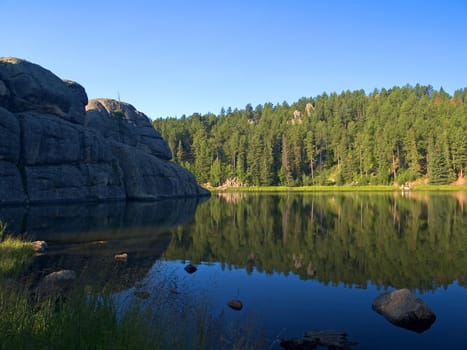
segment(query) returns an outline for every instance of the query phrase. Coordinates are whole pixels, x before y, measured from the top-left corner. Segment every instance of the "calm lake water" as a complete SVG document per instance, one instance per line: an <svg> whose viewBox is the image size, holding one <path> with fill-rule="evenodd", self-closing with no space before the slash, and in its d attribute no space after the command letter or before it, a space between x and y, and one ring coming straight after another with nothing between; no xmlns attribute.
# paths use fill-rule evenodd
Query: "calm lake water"
<svg viewBox="0 0 467 350"><path fill-rule="evenodd" d="M210 312L232 322L248 324L266 337L266 348L279 349L278 338L302 336L307 330L337 330L346 332L351 340L358 342L356 349L467 349L467 193L413 193L404 197L400 193L246 194L228 194L216 195L201 204L194 200L115 204L59 206L27 208L0 208L0 219L9 222L12 231L26 231L35 238L45 239L50 245L50 253L35 260L37 268L74 268L82 278L88 278L89 290L109 283L115 287L115 298L124 304L135 297L135 291L143 289L150 292L148 306L162 280L170 280L170 291L182 291L183 297L207 303ZM394 326L371 309L371 303L379 294L397 288L408 288L420 296L438 316L431 328L420 334ZM129 254L128 264L116 270L112 257L123 250ZM245 307L240 311L233 311L225 304L231 299L240 299ZM197 271L189 275L183 268L189 263L196 265Z"/></svg>

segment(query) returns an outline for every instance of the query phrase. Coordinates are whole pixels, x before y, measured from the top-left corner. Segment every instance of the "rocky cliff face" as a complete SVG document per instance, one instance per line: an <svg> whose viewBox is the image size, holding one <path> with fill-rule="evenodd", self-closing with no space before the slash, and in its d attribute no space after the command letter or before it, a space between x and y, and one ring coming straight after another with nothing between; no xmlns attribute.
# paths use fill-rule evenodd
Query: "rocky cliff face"
<svg viewBox="0 0 467 350"><path fill-rule="evenodd" d="M101 99L89 101L84 88L74 82L62 80L49 71L35 64L14 58L0 58L0 204L83 201L100 201L134 199L151 200L172 197L185 197L207 195L207 191L198 186L193 175L185 169L170 161L171 153L166 143L152 126L148 118L129 104L107 99Z"/></svg>

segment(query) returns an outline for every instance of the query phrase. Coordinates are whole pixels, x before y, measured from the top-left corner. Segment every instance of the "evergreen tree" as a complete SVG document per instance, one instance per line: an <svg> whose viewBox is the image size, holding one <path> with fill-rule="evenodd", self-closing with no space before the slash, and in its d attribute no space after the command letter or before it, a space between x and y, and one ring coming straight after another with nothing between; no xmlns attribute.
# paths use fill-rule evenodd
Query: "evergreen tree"
<svg viewBox="0 0 467 350"><path fill-rule="evenodd" d="M247 174L249 182L250 183L258 187L261 183L261 167L264 149L263 142L261 138L258 133L254 133L248 148L247 157L247 163L248 167Z"/></svg>
<svg viewBox="0 0 467 350"><path fill-rule="evenodd" d="M273 184L273 161L272 146L269 141L264 146L263 156L261 160L260 171L260 185L268 186Z"/></svg>
<svg viewBox="0 0 467 350"><path fill-rule="evenodd" d="M202 183L209 181L210 170L211 166L211 161L210 154L211 154L206 137L205 137L203 132L199 132L194 135L193 140L194 158L195 158L193 170L198 181Z"/></svg>
<svg viewBox="0 0 467 350"><path fill-rule="evenodd" d="M223 181L223 174L222 170L221 163L217 157L212 164L211 166L210 177L210 184L215 187L221 185Z"/></svg>
<svg viewBox="0 0 467 350"><path fill-rule="evenodd" d="M305 142L305 147L308 163L309 161L309 167L310 175L311 179L310 184L314 184L314 165L316 153L316 150L314 141L313 132L312 131L308 131L306 135Z"/></svg>
<svg viewBox="0 0 467 350"><path fill-rule="evenodd" d="M463 178L465 174L465 170L467 166L467 137L465 133L465 129L458 128L451 134L453 139L452 144L452 163L454 170L457 174L458 177Z"/></svg>
<svg viewBox="0 0 467 350"><path fill-rule="evenodd" d="M445 156L445 152L443 152L443 148L440 142L435 142L434 138L432 137L429 143L428 152L428 172L429 180L431 184L447 184L450 182L449 173L449 169L447 168L447 164Z"/></svg>
<svg viewBox="0 0 467 350"><path fill-rule="evenodd" d="M281 168L279 177L280 177L281 184L288 186L292 185L292 174L289 161L289 150L287 142L287 138L285 134L282 134L282 139L281 160Z"/></svg>
<svg viewBox="0 0 467 350"><path fill-rule="evenodd" d="M182 164L184 160L184 155L182 141L180 140L179 139L178 143L176 155L175 160L177 162L180 164Z"/></svg>
<svg viewBox="0 0 467 350"><path fill-rule="evenodd" d="M417 149L417 146L415 138L415 132L411 129L408 134L406 144L407 145L406 156L407 166L408 180L414 180L419 177L421 173L420 160L420 155Z"/></svg>

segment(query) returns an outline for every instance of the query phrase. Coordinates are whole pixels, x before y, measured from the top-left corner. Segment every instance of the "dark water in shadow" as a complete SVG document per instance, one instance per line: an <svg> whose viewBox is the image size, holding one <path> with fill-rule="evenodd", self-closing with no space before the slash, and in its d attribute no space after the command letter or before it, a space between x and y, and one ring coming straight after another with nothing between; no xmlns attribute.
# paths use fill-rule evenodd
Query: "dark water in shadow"
<svg viewBox="0 0 467 350"><path fill-rule="evenodd" d="M80 277L81 284L90 290L99 291L105 286L115 291L130 287L143 278L169 245L172 236L170 230L180 225L192 222L200 199L190 198L189 199L167 200L152 202L118 202L95 204L46 205L26 207L0 207L0 220L8 224L7 232L14 235L25 235L29 239L46 241L49 246L47 254L36 257L30 269L29 274L38 274L38 278L46 273L63 269L73 269ZM127 262L123 264L115 261L114 254L127 253L129 257Z"/></svg>
<svg viewBox="0 0 467 350"><path fill-rule="evenodd" d="M76 268L96 289L110 279L118 297L124 300L134 298L135 282L153 292L164 275L187 292L184 296L207 300L213 313L246 323L252 321L265 330L271 348L279 348L276 340L282 337L297 337L312 329L323 330L330 329L348 332L350 339L359 342L358 349L467 349L467 235L466 192L450 193L412 193L407 198L397 194L370 194L366 193L338 194L222 194L200 204L193 200L152 203L107 204L99 206L44 207L27 210L23 208L0 208L0 218L20 232L25 229L33 237L50 241L50 253L35 262L36 268ZM437 320L430 329L421 334L395 327L371 309L371 302L381 293L396 288L409 288L424 300L437 315ZM130 257L127 266L115 265L112 254L127 250ZM229 299L240 299L245 306L239 313L230 309L225 305ZM194 274L187 274L184 267L189 261L199 268Z"/></svg>

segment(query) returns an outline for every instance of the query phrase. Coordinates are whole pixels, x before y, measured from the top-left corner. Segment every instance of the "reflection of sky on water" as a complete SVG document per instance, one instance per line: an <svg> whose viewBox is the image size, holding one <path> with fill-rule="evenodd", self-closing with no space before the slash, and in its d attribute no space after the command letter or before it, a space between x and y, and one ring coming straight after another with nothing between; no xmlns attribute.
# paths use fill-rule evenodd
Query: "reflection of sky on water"
<svg viewBox="0 0 467 350"><path fill-rule="evenodd" d="M171 281L169 288L174 295L182 294L184 298L209 302L211 310L214 314L224 313L228 321L251 319L259 326L265 326L270 345L277 337L298 337L308 330L338 330L347 332L350 339L359 342L357 349L462 349L467 348L466 320L467 308L465 301L466 289L455 283L448 287L419 295L436 313L437 319L432 328L421 334L395 327L371 309L371 303L376 296L383 292L370 283L366 289L346 287L342 285L327 285L311 280L302 280L293 274L285 275L276 273L269 275L255 271L249 275L245 269L224 268L218 263L200 264L196 272L190 275L184 270L185 262L180 261L157 262L142 281L143 289L153 293L146 303L151 304L150 298L157 297L159 282L164 278ZM230 309L226 304L231 299L240 299L245 307L239 312ZM134 288L115 295L120 301L133 299Z"/></svg>

